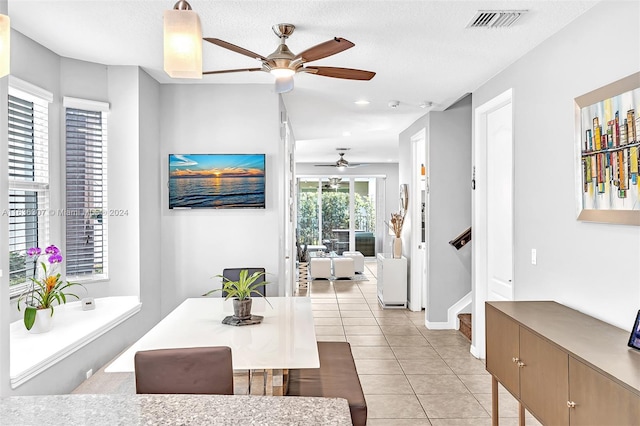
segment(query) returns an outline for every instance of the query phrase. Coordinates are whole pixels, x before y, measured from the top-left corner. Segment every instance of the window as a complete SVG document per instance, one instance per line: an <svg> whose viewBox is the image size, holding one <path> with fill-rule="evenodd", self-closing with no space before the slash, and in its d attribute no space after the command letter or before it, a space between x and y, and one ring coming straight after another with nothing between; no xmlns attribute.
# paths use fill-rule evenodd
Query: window
<svg viewBox="0 0 640 426"><path fill-rule="evenodd" d="M9 209L8 213L9 231L9 254L10 296L22 293L34 272L33 263L26 254L28 248L47 244L49 236L49 182L48 159L48 105L52 100L51 93L11 76L9 83L8 112L8 169Z"/></svg>
<svg viewBox="0 0 640 426"><path fill-rule="evenodd" d="M108 104L64 97L66 132L66 207L65 211L66 225L66 272L69 279L82 281L104 279L108 278L108 255L107 232L108 223L107 196L107 123L106 114Z"/></svg>

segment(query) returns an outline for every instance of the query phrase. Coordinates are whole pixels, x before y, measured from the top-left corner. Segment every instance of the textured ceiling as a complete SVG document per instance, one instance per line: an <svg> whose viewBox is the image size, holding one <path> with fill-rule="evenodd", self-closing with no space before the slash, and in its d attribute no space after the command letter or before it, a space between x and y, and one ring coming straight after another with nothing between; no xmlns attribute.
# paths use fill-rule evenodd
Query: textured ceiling
<svg viewBox="0 0 640 426"><path fill-rule="evenodd" d="M278 40L271 30L273 23L293 23L297 28L286 44L295 53L339 35L355 43L354 48L311 64L375 70L378 74L369 82L340 80L305 74L296 75L294 91L284 95L297 143L297 159L303 162L328 162L337 160L335 147L351 147L346 157L353 162L375 162L398 161L398 134L429 110L418 108L422 101L431 101L435 110L442 110L466 93L473 91L521 56L598 2L591 1L373 1L216 1L190 0L192 7L201 16L203 36L219 38L266 56L276 48ZM105 64L140 65L161 83L192 82L171 80L162 70L162 11L172 7L174 1L141 0L133 1L55 1L9 0L9 12L15 29L63 56ZM530 11L509 29L466 29L467 24L477 11L523 9ZM259 62L205 42L203 47L204 69L210 70L259 66ZM252 83L272 84L273 78L265 73L241 73L226 75L206 76L199 83L231 84ZM372 103L367 106L354 105L356 99L367 99ZM399 108L387 107L390 100L400 100Z"/></svg>

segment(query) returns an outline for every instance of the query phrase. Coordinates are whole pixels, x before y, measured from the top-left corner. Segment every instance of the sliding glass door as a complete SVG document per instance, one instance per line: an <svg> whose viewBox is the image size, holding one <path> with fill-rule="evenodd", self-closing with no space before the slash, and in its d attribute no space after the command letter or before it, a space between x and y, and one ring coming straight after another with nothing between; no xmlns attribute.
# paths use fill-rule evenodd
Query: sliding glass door
<svg viewBox="0 0 640 426"><path fill-rule="evenodd" d="M376 178L368 178L304 177L300 177L298 181L298 243L311 245L313 249L341 254L345 251L354 250L360 251L366 256L375 256L375 231L376 216L375 212L376 196Z"/></svg>

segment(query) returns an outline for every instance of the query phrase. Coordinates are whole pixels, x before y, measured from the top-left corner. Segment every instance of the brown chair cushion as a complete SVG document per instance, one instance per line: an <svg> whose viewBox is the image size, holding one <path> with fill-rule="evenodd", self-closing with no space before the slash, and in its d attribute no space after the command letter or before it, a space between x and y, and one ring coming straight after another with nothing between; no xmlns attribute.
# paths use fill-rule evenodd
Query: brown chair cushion
<svg viewBox="0 0 640 426"><path fill-rule="evenodd" d="M233 395L233 373L231 349L227 347L197 347L195 348L181 348L140 351L135 354L134 361L135 365L136 393L141 394L212 394Z"/></svg>
<svg viewBox="0 0 640 426"><path fill-rule="evenodd" d="M298 369L289 371L289 379L287 395L292 396L319 397L334 397L347 399L349 405L353 426L365 426L367 417L367 410L366 403L354 362L349 342L317 342L320 361L320 369Z"/></svg>

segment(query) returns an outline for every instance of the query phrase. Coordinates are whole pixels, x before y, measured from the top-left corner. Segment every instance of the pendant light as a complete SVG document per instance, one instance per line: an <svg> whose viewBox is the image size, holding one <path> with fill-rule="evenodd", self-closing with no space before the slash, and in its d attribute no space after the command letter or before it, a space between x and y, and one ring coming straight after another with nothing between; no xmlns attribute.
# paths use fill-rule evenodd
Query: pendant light
<svg viewBox="0 0 640 426"><path fill-rule="evenodd" d="M198 79L202 78L202 33L200 19L197 13L193 11L188 2L184 0L179 0L174 6L173 10L164 10L164 69L171 78L187 78Z"/></svg>
<svg viewBox="0 0 640 426"><path fill-rule="evenodd" d="M10 18L6 15L0 14L0 78L4 77L10 73Z"/></svg>

